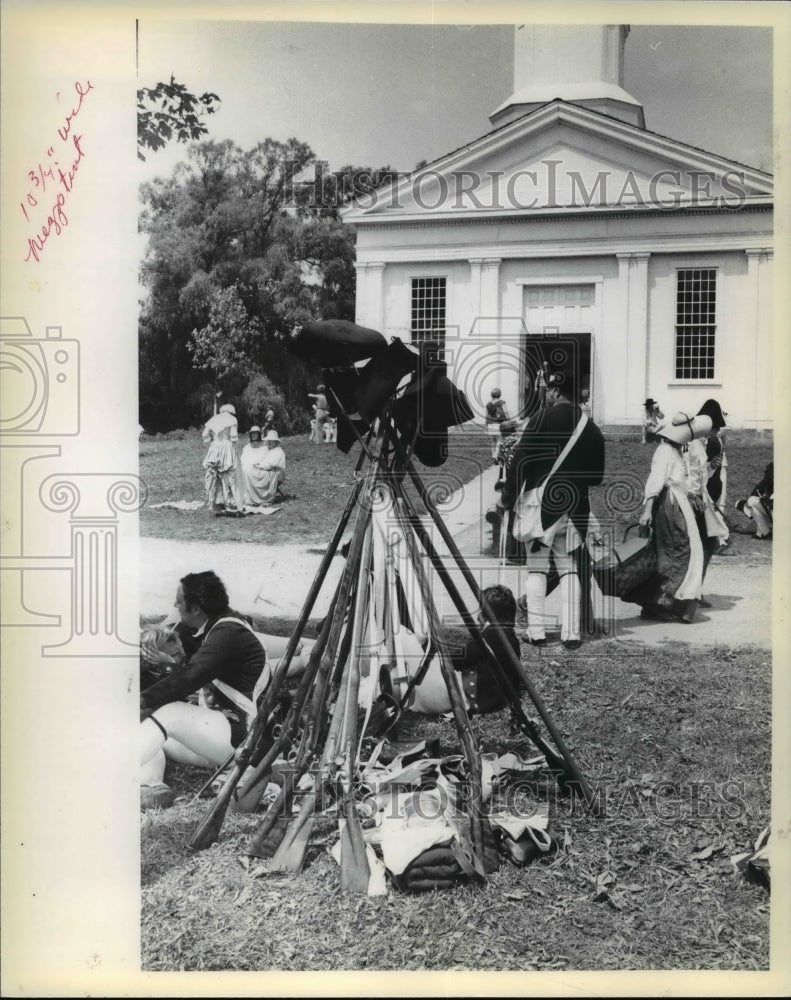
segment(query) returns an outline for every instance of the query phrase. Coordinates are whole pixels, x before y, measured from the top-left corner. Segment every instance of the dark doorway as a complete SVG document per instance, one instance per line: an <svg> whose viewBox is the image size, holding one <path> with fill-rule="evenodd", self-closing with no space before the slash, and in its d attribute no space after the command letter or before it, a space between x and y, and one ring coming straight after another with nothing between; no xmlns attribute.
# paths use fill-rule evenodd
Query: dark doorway
<svg viewBox="0 0 791 1000"><path fill-rule="evenodd" d="M528 334L525 339L525 360L522 416L529 416L539 408L542 402L541 393L537 377L542 364L547 362L550 373L554 368L570 373L576 393L577 402L590 401L591 378L591 333L550 333L534 334Z"/></svg>

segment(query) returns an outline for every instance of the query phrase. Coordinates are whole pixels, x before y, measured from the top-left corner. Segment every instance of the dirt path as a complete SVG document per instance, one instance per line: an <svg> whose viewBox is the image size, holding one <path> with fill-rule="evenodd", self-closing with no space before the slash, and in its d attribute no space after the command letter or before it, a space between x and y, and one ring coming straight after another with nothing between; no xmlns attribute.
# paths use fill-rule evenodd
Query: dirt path
<svg viewBox="0 0 791 1000"><path fill-rule="evenodd" d="M189 572L213 569L224 580L234 608L260 616L297 616L320 563L323 548L293 545L274 546L252 543L199 543L141 538L141 586L140 609L142 615L164 614L172 606L179 577ZM652 646L677 640L699 646L733 646L754 645L769 649L772 645L771 564L762 551L759 559L725 554L712 560L707 576L705 592L714 607L700 610L694 625L649 622L639 619L639 608L615 600L605 601L594 586L594 611L608 623L608 635ZM496 558L480 555L487 545L487 528L482 516L492 499L496 469L490 468L441 507L445 521L481 587L500 581L518 594L524 592L524 567L498 567ZM335 557L313 614L323 617L343 565L342 556ZM453 605L438 583L438 607L446 621L456 618ZM559 597L557 591L547 600L547 613L558 621ZM452 576L472 606L472 599L459 571L454 570ZM447 551L437 537L438 549Z"/></svg>

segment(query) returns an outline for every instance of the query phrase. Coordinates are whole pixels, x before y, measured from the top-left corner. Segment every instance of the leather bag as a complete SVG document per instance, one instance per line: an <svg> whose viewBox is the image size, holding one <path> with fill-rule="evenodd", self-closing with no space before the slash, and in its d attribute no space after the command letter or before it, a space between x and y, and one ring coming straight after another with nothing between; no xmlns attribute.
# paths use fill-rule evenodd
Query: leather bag
<svg viewBox="0 0 791 1000"><path fill-rule="evenodd" d="M628 538L629 532L639 525L633 524L626 528L623 540L619 545L615 546L611 552L592 564L592 573L601 592L606 596L622 598L645 582L657 572L657 555L653 534L642 537Z"/></svg>

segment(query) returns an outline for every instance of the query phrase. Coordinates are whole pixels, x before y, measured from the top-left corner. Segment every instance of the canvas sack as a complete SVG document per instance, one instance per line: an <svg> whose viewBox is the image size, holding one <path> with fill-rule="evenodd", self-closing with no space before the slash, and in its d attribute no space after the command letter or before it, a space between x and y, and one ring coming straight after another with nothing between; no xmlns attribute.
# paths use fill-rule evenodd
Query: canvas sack
<svg viewBox="0 0 791 1000"><path fill-rule="evenodd" d="M583 413L571 436L555 461L549 474L540 485L527 490L523 487L515 504L512 531L513 537L521 543L543 538L545 531L542 524L542 502L546 486L568 455L579 438L588 421L587 415Z"/></svg>

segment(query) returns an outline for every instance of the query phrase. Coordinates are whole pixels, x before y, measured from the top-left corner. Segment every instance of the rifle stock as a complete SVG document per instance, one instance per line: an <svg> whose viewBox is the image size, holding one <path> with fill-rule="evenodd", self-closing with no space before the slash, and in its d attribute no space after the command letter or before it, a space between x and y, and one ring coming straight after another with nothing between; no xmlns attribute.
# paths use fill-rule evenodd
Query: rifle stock
<svg viewBox="0 0 791 1000"><path fill-rule="evenodd" d="M413 526L426 552L469 631L484 651L492 664L498 683L508 698L523 730L544 754L552 769L558 772L558 782L562 789L577 787L594 815L600 815L600 806L564 742L525 669L498 627L493 630L500 654L521 676L532 702L546 726L557 748L557 754L543 739L534 723L524 714L519 697L508 680L494 652L467 608L452 578L447 571L405 492L401 489L400 494L407 508L409 521ZM496 626L497 621L450 533L435 510L419 475L410 461L406 459L406 468L410 475L452 555L488 620Z"/></svg>
<svg viewBox="0 0 791 1000"><path fill-rule="evenodd" d="M324 653L328 643L332 616L328 616L312 650L304 673L300 681L291 706L283 723L281 734L258 763L245 781L244 785L233 802L233 809L238 812L249 813L255 811L263 795L272 765L282 751L287 747L296 731L309 693L323 662ZM335 601L338 595L336 591Z"/></svg>
<svg viewBox="0 0 791 1000"><path fill-rule="evenodd" d="M426 571L417 549L417 544L408 527L412 517L408 515L403 493L398 482L394 509L403 529L403 533L415 572L422 598L428 614L430 631L437 645L440 667L450 700L454 717L462 742L469 770L470 784L469 816L471 840L475 856L482 859L485 851L483 823L482 780L480 757L476 750L474 737L460 682L452 665Z"/></svg>
<svg viewBox="0 0 791 1000"><path fill-rule="evenodd" d="M236 752L236 765L188 843L188 847L193 850L203 850L216 841L228 809L234 798L234 792L263 734L263 730L314 605L336 552L341 538L357 502L364 480L359 478L355 483L327 548L323 556L285 651L262 698L255 720L246 738Z"/></svg>
<svg viewBox="0 0 791 1000"><path fill-rule="evenodd" d="M281 827L281 838L290 817L289 813L295 780L293 772L289 772L286 776L283 787L275 800L265 814L255 834L248 844L246 851L249 856L268 858L274 855L280 842L280 837L270 837L270 832L274 832L276 825Z"/></svg>
<svg viewBox="0 0 791 1000"><path fill-rule="evenodd" d="M371 517L371 505L369 499L358 511L349 552L337 593L332 613L321 632L330 631L322 652L318 672L311 683L314 687L314 696L311 701L310 716L304 725L312 727L312 737L304 747L304 752L299 755L293 772L288 775L283 791L287 819L279 836L278 847L286 833L290 818L289 813L296 783L305 772L314 749L319 730L318 715L324 707L321 694L326 688L339 646L340 635L349 607L353 587L360 564L363 547ZM280 796L265 815L260 828L252 838L248 852L254 854L261 849L262 841L271 830L277 817L271 815L280 801ZM372 466L366 479L367 486L371 486L375 480L376 469Z"/></svg>
<svg viewBox="0 0 791 1000"><path fill-rule="evenodd" d="M355 580L355 572L360 558L360 545L356 543L356 534L362 513L363 518L370 518L370 508L358 513L353 541L329 614L325 620L322 632L310 655L308 665L284 726L283 740L289 740L296 727L312 687L313 691L308 717L313 723L317 719L323 697L339 645L340 632L348 610L349 599ZM263 794L268 774L280 748L274 745L248 778L234 805L235 811L252 812L257 808Z"/></svg>

